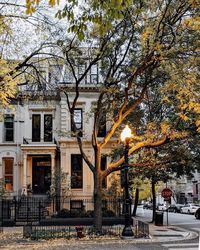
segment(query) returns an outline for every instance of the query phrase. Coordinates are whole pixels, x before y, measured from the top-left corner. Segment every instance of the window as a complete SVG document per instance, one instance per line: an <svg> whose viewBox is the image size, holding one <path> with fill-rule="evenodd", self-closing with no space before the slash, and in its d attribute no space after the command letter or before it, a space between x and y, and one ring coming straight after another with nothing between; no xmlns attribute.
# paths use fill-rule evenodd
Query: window
<svg viewBox="0 0 200 250"><path fill-rule="evenodd" d="M35 84L33 84L34 89L39 91L46 90L46 86L47 74L46 68L39 66L38 71L35 76Z"/></svg>
<svg viewBox="0 0 200 250"><path fill-rule="evenodd" d="M14 115L5 115L4 118L4 140L7 142L13 142L14 140Z"/></svg>
<svg viewBox="0 0 200 250"><path fill-rule="evenodd" d="M83 187L83 165L82 156L78 154L72 154L71 157L71 187L72 189L81 188Z"/></svg>
<svg viewBox="0 0 200 250"><path fill-rule="evenodd" d="M90 83L93 84L98 84L98 68L97 64L93 65L92 66L90 72Z"/></svg>
<svg viewBox="0 0 200 250"><path fill-rule="evenodd" d="M80 79L85 72L86 68L86 64L84 63L80 63L78 66L78 79ZM87 83L86 82L86 77L84 77L81 82L83 84Z"/></svg>
<svg viewBox="0 0 200 250"><path fill-rule="evenodd" d="M47 142L52 141L52 115L48 114L45 114L44 117L44 141Z"/></svg>
<svg viewBox="0 0 200 250"><path fill-rule="evenodd" d="M107 157L106 156L102 156L101 159L101 171L102 171L106 170L107 166ZM102 180L102 188L107 188L107 178L106 178Z"/></svg>
<svg viewBox="0 0 200 250"><path fill-rule="evenodd" d="M74 83L74 77L72 71L68 68L66 66L64 74L63 81L65 83L71 84Z"/></svg>
<svg viewBox="0 0 200 250"><path fill-rule="evenodd" d="M38 70L39 72L40 80L46 81L46 75L47 77L46 73L47 74L46 68L40 66Z"/></svg>
<svg viewBox="0 0 200 250"><path fill-rule="evenodd" d="M76 128L76 131L75 130L75 129L72 122L71 123L71 131L73 132L72 135L73 137L74 135L74 134L77 130L79 136L82 137L83 122L82 119L83 121L82 116L82 109L75 109L74 112L74 120Z"/></svg>
<svg viewBox="0 0 200 250"><path fill-rule="evenodd" d="M83 208L83 201L81 200L71 200L70 203L70 210L82 210Z"/></svg>
<svg viewBox="0 0 200 250"><path fill-rule="evenodd" d="M34 142L38 142L42 141L47 142L51 142L53 138L53 134L52 133L53 129L53 125L52 114L43 114L45 115L37 114L33 114L32 117L32 141Z"/></svg>
<svg viewBox="0 0 200 250"><path fill-rule="evenodd" d="M99 128L97 136L100 137L104 137L106 134L106 115L104 114L102 114L99 124Z"/></svg>
<svg viewBox="0 0 200 250"><path fill-rule="evenodd" d="M38 114L34 114L32 117L32 141L34 142L38 142L40 141L41 131L40 132L41 116Z"/></svg>
<svg viewBox="0 0 200 250"><path fill-rule="evenodd" d="M13 189L13 159L11 158L6 158L2 161L4 161L4 173L5 185L5 189L8 191L12 191Z"/></svg>
<svg viewBox="0 0 200 250"><path fill-rule="evenodd" d="M63 66L61 65L51 65L50 68L49 76L49 80L52 84L57 83L59 83L61 81L62 71Z"/></svg>

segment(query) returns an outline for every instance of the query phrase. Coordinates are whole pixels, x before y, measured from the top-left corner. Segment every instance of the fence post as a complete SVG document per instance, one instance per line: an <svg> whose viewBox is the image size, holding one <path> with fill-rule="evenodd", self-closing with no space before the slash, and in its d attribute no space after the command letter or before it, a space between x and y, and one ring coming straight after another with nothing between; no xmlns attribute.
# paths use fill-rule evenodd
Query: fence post
<svg viewBox="0 0 200 250"><path fill-rule="evenodd" d="M138 220L134 220L135 233L135 237L138 237L139 233L138 224Z"/></svg>
<svg viewBox="0 0 200 250"><path fill-rule="evenodd" d="M17 201L15 195L13 199L14 199L14 218L15 224L16 222L17 218L16 220L17 214Z"/></svg>
<svg viewBox="0 0 200 250"><path fill-rule="evenodd" d="M119 197L117 201L118 201L118 214L116 215L121 216L121 202Z"/></svg>
<svg viewBox="0 0 200 250"><path fill-rule="evenodd" d="M39 199L39 223L41 220L41 201Z"/></svg>
<svg viewBox="0 0 200 250"><path fill-rule="evenodd" d="M52 203L53 209L53 215L55 212L54 201L54 197L52 197L53 205Z"/></svg>
<svg viewBox="0 0 200 250"><path fill-rule="evenodd" d="M0 233L3 232L3 200L1 195L0 198Z"/></svg>
<svg viewBox="0 0 200 250"><path fill-rule="evenodd" d="M29 211L28 206L29 206L28 197L26 197L26 202L27 200L26 204L26 208L27 214L26 213L27 217L26 220L27 218L27 225L29 221L29 213L28 209Z"/></svg>
<svg viewBox="0 0 200 250"><path fill-rule="evenodd" d="M4 199L2 197L1 208L1 222L3 227L3 221L4 213L3 206L4 208L3 202L4 204Z"/></svg>

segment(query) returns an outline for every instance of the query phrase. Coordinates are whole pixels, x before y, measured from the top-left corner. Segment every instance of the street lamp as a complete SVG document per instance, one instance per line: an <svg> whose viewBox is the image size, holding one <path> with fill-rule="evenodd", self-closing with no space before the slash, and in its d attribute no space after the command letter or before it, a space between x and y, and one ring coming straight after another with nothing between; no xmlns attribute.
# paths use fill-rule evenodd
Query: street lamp
<svg viewBox="0 0 200 250"><path fill-rule="evenodd" d="M125 148L124 146L124 189L125 197L124 201L125 215L125 224L122 232L122 236L132 236L134 235L131 227L131 201L129 193L128 178L128 159L129 143L131 136L131 129L126 125L121 134L121 140L124 144Z"/></svg>

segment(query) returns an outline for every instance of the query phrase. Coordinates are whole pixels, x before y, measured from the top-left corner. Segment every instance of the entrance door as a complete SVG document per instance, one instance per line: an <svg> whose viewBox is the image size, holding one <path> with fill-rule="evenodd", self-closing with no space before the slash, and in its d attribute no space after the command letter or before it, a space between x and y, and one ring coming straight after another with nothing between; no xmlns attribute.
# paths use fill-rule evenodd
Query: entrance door
<svg viewBox="0 0 200 250"><path fill-rule="evenodd" d="M33 193L36 194L46 194L46 192L50 190L51 180L51 161L50 157L46 157L42 158L33 158L32 163L32 185Z"/></svg>

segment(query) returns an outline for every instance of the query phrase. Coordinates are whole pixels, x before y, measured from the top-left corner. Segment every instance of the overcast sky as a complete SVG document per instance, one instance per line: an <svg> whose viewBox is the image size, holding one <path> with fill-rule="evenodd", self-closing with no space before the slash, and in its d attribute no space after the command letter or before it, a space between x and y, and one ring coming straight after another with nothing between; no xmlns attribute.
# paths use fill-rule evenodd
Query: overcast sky
<svg viewBox="0 0 200 250"><path fill-rule="evenodd" d="M42 42L47 41L53 38L57 39L58 33L56 30L59 26L62 27L66 34L67 26L67 19L59 20L55 18L56 10L62 6L57 6L56 8L52 8L47 5L41 6L38 9L32 16L26 16L25 0L6 0L4 1L0 1L0 11L8 17L9 21L11 21L10 26L12 30L11 35L6 37L8 44L3 50L4 51L3 56L6 58L13 58L18 59L29 54L34 50L39 47ZM48 25L44 23L44 19L48 24ZM54 28L54 24L56 24L56 29ZM1 38L1 39L5 40L5 37ZM62 31L60 29L60 36ZM13 5L16 4L16 6Z"/></svg>

